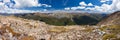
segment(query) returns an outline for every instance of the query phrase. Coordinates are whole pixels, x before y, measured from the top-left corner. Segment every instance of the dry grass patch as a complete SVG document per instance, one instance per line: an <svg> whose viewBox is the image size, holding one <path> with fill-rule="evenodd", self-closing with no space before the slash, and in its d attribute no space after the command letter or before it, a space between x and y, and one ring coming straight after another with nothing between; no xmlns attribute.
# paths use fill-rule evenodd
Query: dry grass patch
<svg viewBox="0 0 120 40"><path fill-rule="evenodd" d="M49 32L53 32L57 33L69 31L69 29L65 27L59 26L58 27L54 27L49 30Z"/></svg>
<svg viewBox="0 0 120 40"><path fill-rule="evenodd" d="M24 37L23 37L19 40L34 40L34 37L30 36L26 36Z"/></svg>
<svg viewBox="0 0 120 40"><path fill-rule="evenodd" d="M107 26L104 26L98 29L102 30L100 31L105 31L107 28Z"/></svg>
<svg viewBox="0 0 120 40"><path fill-rule="evenodd" d="M85 28L83 31L87 32L91 32L95 29L93 28L87 27L89 28Z"/></svg>
<svg viewBox="0 0 120 40"><path fill-rule="evenodd" d="M109 40L113 38L117 38L118 37L114 34L106 34L103 36L103 40Z"/></svg>

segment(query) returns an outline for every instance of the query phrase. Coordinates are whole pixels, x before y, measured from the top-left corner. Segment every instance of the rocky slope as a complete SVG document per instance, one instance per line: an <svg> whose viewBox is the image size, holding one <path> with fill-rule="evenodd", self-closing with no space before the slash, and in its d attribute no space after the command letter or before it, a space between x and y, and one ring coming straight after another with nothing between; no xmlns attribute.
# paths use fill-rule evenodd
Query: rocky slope
<svg viewBox="0 0 120 40"><path fill-rule="evenodd" d="M102 21L97 24L100 25L119 25L120 23L120 11L116 11L118 12L115 12L111 14L107 17L102 20Z"/></svg>
<svg viewBox="0 0 120 40"><path fill-rule="evenodd" d="M88 26L90 25L86 26L88 25L84 26L80 26L76 25L72 26L73 25L69 26L58 26L48 25L43 22L31 20L24 19L12 16L0 16L0 40L100 40L102 37L103 34L105 34L98 30L94 30L98 27L94 26Z"/></svg>
<svg viewBox="0 0 120 40"><path fill-rule="evenodd" d="M107 33L103 36L105 39L110 38L114 38L111 40L115 39L113 40L120 40L120 11L116 11L118 12L115 12L111 14L100 22L97 24L102 26L101 27L100 29L105 32Z"/></svg>

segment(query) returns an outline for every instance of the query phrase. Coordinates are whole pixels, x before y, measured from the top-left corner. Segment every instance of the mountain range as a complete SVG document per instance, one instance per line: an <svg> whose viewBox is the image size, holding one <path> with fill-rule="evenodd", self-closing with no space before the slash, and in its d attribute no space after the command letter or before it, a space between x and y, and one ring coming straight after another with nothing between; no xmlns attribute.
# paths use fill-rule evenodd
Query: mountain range
<svg viewBox="0 0 120 40"><path fill-rule="evenodd" d="M20 14L14 14L14 16L21 17L21 18L30 19L42 21L48 24L53 25L58 25L58 26L62 25L60 26L65 25L63 26L68 25L94 25L98 23L100 20L101 22L101 18L102 19L109 14L105 14L93 13L75 13L61 12L54 12L52 13L34 13Z"/></svg>

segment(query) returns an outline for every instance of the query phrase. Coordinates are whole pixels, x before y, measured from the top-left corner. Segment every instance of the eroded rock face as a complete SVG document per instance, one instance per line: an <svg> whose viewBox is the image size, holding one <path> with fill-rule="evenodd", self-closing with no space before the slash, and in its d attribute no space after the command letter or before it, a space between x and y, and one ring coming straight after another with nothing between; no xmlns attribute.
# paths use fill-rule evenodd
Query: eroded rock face
<svg viewBox="0 0 120 40"><path fill-rule="evenodd" d="M74 26L55 26L46 24L43 22L31 20L24 19L11 16L0 16L0 39L5 40L101 40L102 35L99 33L101 31L92 31L96 29L94 27L86 26L76 26L78 25Z"/></svg>

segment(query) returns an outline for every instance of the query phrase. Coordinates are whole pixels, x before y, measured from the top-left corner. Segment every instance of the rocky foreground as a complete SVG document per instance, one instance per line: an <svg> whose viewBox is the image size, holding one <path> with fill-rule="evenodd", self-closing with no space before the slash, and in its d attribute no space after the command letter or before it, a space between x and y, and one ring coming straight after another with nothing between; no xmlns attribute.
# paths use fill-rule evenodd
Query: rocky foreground
<svg viewBox="0 0 120 40"><path fill-rule="evenodd" d="M12 16L0 16L0 40L119 40L120 38L120 28L119 30L120 26L118 25L105 25L97 26L81 25L82 26L78 25L64 26L57 26L49 25L43 22L32 20L25 19Z"/></svg>

